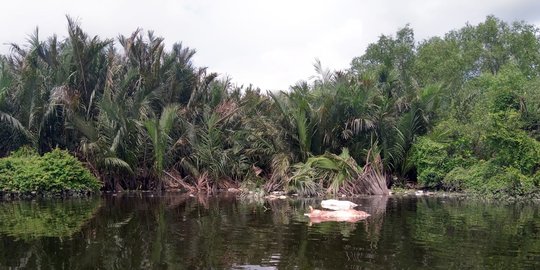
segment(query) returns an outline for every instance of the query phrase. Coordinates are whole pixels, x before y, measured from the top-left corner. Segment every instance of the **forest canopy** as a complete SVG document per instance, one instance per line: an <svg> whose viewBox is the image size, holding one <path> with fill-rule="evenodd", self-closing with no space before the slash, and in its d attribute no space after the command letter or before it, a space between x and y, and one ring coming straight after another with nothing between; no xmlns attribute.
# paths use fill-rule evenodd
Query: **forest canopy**
<svg viewBox="0 0 540 270"><path fill-rule="evenodd" d="M195 50L177 42L169 50L160 36L140 30L111 39L88 35L75 20L68 18L67 38L41 37L37 29L24 44L11 44L11 52L0 57L0 158L25 145L43 154L57 148L65 149L82 161L91 172L100 179L105 190L176 188L201 191L243 186L267 191L282 190L307 195L330 194L384 194L388 186L410 186L472 192L489 196L537 196L540 185L540 39L538 27L524 22L505 22L493 16L478 25L467 24L442 36L416 42L413 29L407 25L392 35L382 35L360 56L353 59L348 70L331 71L315 61L316 78L293 85L287 91L266 92L252 86L244 87L192 63Z"/></svg>

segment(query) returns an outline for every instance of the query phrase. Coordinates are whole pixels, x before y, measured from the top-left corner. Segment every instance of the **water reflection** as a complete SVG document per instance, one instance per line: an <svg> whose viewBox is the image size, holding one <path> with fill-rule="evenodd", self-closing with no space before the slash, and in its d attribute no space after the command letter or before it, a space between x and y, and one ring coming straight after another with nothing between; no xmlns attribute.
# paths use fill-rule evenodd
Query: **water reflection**
<svg viewBox="0 0 540 270"><path fill-rule="evenodd" d="M357 223L333 222L308 225L309 219L303 215L310 205L319 205L320 200L301 200L241 201L232 195L216 197L169 194L162 195L138 193L103 197L88 219L67 235L45 235L30 237L16 237L4 230L0 231L0 268L110 269L330 269L477 268L481 267L515 269L540 267L540 224L538 207L534 205L493 205L460 200L432 198L406 198L370 197L354 199L358 209L370 213L371 217ZM1 220L12 218L8 210ZM36 208L50 209L46 204Z"/></svg>
<svg viewBox="0 0 540 270"><path fill-rule="evenodd" d="M88 224L100 208L102 201L98 198L91 199L54 200L40 201L26 201L0 202L0 269L7 268L24 268L33 269L49 265L50 257L60 257L64 255L61 249L69 248L72 238L87 238L81 232Z"/></svg>
<svg viewBox="0 0 540 270"><path fill-rule="evenodd" d="M101 200L97 197L92 199L51 200L38 202L34 201L13 201L0 203L0 233L6 235L19 239L29 239L43 237L58 237L62 238L70 236L76 232L80 231L81 227L97 212L101 204Z"/></svg>

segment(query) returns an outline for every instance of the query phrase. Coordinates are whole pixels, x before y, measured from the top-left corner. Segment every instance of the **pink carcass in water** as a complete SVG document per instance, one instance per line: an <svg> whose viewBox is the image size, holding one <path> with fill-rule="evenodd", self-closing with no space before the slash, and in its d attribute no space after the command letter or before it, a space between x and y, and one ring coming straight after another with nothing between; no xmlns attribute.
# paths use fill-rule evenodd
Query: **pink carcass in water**
<svg viewBox="0 0 540 270"><path fill-rule="evenodd" d="M352 209L340 210L330 211L313 209L310 205L310 212L303 215L310 217L310 223L318 223L327 221L350 222L356 222L365 219L371 215L366 212Z"/></svg>

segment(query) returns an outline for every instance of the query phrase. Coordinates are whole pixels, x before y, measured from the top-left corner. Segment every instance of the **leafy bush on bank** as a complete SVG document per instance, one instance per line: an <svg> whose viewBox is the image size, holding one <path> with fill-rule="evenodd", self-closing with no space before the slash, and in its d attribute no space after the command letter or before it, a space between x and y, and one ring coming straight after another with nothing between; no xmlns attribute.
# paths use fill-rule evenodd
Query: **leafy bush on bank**
<svg viewBox="0 0 540 270"><path fill-rule="evenodd" d="M9 192L29 192L52 193L58 193L68 191L97 191L101 185L99 181L74 157L66 151L57 149L54 150L41 156L36 152L29 148L23 147L5 158L0 159L0 191Z"/></svg>
<svg viewBox="0 0 540 270"><path fill-rule="evenodd" d="M491 197L534 197L540 190L540 141L534 138L535 130L529 118L533 108L538 108L538 100L529 98L521 85L515 83L521 81L519 72L510 67L496 76L491 75L483 76L471 83L476 98L469 118L460 120L454 115L436 125L432 131L417 139L412 149L412 157L416 166L419 185L430 188L439 188L456 191L465 191Z"/></svg>

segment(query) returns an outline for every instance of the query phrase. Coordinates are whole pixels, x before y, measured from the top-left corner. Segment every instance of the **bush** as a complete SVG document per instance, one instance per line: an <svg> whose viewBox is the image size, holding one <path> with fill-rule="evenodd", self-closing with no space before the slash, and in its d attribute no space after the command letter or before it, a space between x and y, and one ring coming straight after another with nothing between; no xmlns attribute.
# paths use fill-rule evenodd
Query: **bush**
<svg viewBox="0 0 540 270"><path fill-rule="evenodd" d="M463 191L493 197L530 197L539 192L540 182L540 142L531 136L529 131L523 128L532 126L523 121L523 112L520 107L518 92L506 90L506 88L494 88L489 90L487 96L482 98L484 103L477 105L474 118L467 122L461 122L451 119L447 119L437 124L428 134L417 139L412 148L412 159L417 170L417 180L420 185L430 188L440 188L453 191ZM486 106L491 108L490 112L485 110Z"/></svg>
<svg viewBox="0 0 540 270"><path fill-rule="evenodd" d="M421 137L414 145L412 149L412 157L416 166L418 174L418 183L426 187L432 187L437 186L448 172L444 167L448 158L445 144L436 142L426 137Z"/></svg>
<svg viewBox="0 0 540 270"><path fill-rule="evenodd" d="M24 147L7 157L0 159L0 191L9 192L47 192L56 193L68 191L86 192L87 191L97 191L101 185L97 179L74 157L66 151L56 149L40 157L34 150Z"/></svg>
<svg viewBox="0 0 540 270"><path fill-rule="evenodd" d="M515 112L505 112L490 115L493 128L486 133L486 143L491 154L496 162L501 166L509 166L517 168L524 174L534 174L540 167L540 142L528 136L526 132L512 126L519 122L519 115Z"/></svg>
<svg viewBox="0 0 540 270"><path fill-rule="evenodd" d="M470 151L469 147L463 147L470 143L462 137L456 140L450 139L446 142L439 142L426 136L423 136L418 139L412 148L412 159L417 169L418 176L418 183L424 187L433 188L437 188L442 187L442 182L446 175L455 168L466 166L475 162L474 158L470 157Z"/></svg>
<svg viewBox="0 0 540 270"><path fill-rule="evenodd" d="M450 191L463 191L467 189L467 183L471 181L472 176L469 170L461 167L456 167L447 174L442 181L442 185L443 189Z"/></svg>
<svg viewBox="0 0 540 270"><path fill-rule="evenodd" d="M493 197L501 198L506 197L527 197L535 194L538 190L539 186L538 180L533 177L522 174L519 169L512 167L502 167L492 161L485 162L481 161L476 164L468 168L457 167L447 174L443 180L443 185L445 189L456 191L465 191L471 193Z"/></svg>

